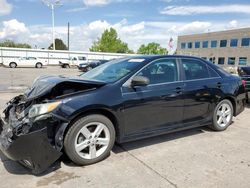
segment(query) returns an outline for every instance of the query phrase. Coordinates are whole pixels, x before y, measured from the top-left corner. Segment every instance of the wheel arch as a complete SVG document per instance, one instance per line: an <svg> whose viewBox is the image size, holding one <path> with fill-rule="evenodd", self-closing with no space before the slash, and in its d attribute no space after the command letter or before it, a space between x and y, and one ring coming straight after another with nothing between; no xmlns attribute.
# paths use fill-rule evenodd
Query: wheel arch
<svg viewBox="0 0 250 188"><path fill-rule="evenodd" d="M66 134L71 126L79 119L83 117L88 115L97 114L102 115L108 118L113 124L115 129L116 135L116 136L118 139L120 134L119 127L119 122L117 118L110 110L102 108L98 108L94 109L90 109L83 111L82 111L73 117L70 121L64 132L64 138Z"/></svg>
<svg viewBox="0 0 250 188"><path fill-rule="evenodd" d="M9 64L9 67L13 62L17 67L17 63L15 61L11 61Z"/></svg>
<svg viewBox="0 0 250 188"><path fill-rule="evenodd" d="M40 65L43 66L43 63L41 62L37 62L36 64L36 68L38 64L42 64Z"/></svg>
<svg viewBox="0 0 250 188"><path fill-rule="evenodd" d="M236 106L236 99L234 97L230 96L226 96L226 97L222 99L224 100L228 100L232 103L233 109L233 115L236 116L236 109L237 111Z"/></svg>

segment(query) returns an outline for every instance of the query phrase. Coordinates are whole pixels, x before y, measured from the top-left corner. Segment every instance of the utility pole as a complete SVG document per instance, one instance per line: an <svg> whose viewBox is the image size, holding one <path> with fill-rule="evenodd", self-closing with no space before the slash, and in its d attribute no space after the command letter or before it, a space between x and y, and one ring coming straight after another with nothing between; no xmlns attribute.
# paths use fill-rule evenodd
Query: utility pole
<svg viewBox="0 0 250 188"><path fill-rule="evenodd" d="M68 21L68 42L67 40L68 44L68 52L70 49L70 23Z"/></svg>
<svg viewBox="0 0 250 188"><path fill-rule="evenodd" d="M59 1L61 0L42 0L42 2L50 8L51 8L52 18L52 36L53 50L55 50L55 15L54 10L55 12L55 6L62 6L61 2Z"/></svg>

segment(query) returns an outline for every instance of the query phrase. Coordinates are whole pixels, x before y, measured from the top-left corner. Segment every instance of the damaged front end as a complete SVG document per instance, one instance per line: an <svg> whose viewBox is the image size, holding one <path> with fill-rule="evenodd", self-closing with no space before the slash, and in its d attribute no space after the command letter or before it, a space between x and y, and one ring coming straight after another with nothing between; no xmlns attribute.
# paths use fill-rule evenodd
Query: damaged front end
<svg viewBox="0 0 250 188"><path fill-rule="evenodd" d="M16 97L7 103L7 108L3 111L4 117L0 117L0 150L10 159L16 161L31 169L34 174L38 174L43 172L50 166L62 155L63 141L64 133L68 125L69 121L55 112L64 104L63 99L76 94L94 89L101 85L97 83L87 83L80 80L76 80L59 77L44 77L35 81L31 89L25 94Z"/></svg>

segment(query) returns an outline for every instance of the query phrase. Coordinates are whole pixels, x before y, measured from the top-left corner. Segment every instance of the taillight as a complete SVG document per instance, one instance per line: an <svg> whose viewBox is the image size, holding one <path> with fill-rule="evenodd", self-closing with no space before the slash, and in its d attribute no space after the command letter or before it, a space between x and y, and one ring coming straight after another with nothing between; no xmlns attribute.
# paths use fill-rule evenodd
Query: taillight
<svg viewBox="0 0 250 188"><path fill-rule="evenodd" d="M246 86L246 81L244 80L242 80L242 84L245 89Z"/></svg>

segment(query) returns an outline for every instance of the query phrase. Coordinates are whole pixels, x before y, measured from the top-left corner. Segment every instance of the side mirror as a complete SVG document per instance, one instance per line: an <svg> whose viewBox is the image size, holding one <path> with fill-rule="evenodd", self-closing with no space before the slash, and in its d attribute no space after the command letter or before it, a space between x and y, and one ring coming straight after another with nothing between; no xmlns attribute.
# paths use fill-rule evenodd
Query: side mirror
<svg viewBox="0 0 250 188"><path fill-rule="evenodd" d="M148 78L143 76L136 76L132 79L131 83L132 87L139 86L147 86L150 82Z"/></svg>

